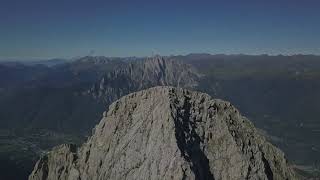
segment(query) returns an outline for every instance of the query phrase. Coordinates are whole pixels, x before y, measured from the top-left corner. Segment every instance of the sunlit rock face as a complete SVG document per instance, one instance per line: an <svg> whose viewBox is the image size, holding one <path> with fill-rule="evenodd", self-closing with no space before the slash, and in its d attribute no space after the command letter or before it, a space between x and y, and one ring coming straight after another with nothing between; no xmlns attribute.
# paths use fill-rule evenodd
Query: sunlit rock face
<svg viewBox="0 0 320 180"><path fill-rule="evenodd" d="M109 110L103 114L102 120L95 128L93 134L84 145L78 148L73 145L62 145L54 149L38 161L29 179L33 180L60 179L64 180L95 179L191 179L214 179L218 180L247 179L253 180L257 179L280 180L286 179L291 180L296 178L283 153L265 140L254 127L252 123L240 114L238 110L228 102L212 98L206 94L173 87L156 87L130 94L121 98L110 105Z"/></svg>

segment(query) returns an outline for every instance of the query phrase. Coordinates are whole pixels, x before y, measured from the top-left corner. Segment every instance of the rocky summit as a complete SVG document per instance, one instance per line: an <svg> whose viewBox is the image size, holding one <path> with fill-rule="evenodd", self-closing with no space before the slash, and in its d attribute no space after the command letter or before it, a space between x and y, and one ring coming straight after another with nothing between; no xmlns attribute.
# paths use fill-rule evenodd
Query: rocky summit
<svg viewBox="0 0 320 180"><path fill-rule="evenodd" d="M182 179L249 180L261 179L270 180L291 180L296 179L295 174L281 151L266 141L264 137L260 135L251 122L241 115L237 109L228 102L213 98L206 94L173 87L155 87L149 89L130 94L121 98L110 105L109 110L103 114L101 122L94 128L93 135L80 148L73 145L61 145L45 155L37 162L32 173L29 177L30 180L67 180L144 179Z"/></svg>

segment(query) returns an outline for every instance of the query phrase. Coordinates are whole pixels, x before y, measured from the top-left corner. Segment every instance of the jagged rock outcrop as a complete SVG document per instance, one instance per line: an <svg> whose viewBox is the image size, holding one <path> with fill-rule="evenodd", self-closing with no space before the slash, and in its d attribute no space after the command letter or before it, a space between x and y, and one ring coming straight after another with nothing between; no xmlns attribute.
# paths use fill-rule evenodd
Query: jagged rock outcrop
<svg viewBox="0 0 320 180"><path fill-rule="evenodd" d="M181 62L177 60L173 60L167 57L155 56L155 57L144 59L146 60L139 60L129 63L125 66L118 68L113 71L108 73L97 83L90 89L89 94L92 94L94 97L105 100L106 104L110 104L117 99L132 92L135 92L144 89L156 86L171 86L187 88L192 88L197 86L200 76L198 72L189 65Z"/></svg>
<svg viewBox="0 0 320 180"><path fill-rule="evenodd" d="M64 145L54 149L39 160L29 178L30 180L61 179L75 180L84 179L190 179L240 180L244 179L251 180L259 179L278 180L291 180L296 179L293 171L281 151L266 141L264 137L258 133L251 122L244 117L228 102L212 98L207 94L171 87L156 87L127 95L110 105L108 112L104 112L102 121L95 127L93 135L80 148L70 145Z"/></svg>

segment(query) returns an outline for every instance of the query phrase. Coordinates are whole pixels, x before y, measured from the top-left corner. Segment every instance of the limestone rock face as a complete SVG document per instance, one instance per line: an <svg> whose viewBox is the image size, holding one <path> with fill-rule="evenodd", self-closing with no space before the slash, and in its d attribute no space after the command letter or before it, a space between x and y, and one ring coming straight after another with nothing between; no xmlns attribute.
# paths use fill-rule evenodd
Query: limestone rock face
<svg viewBox="0 0 320 180"><path fill-rule="evenodd" d="M118 68L111 72L106 74L104 77L89 90L89 94L91 94L96 98L104 100L106 104L110 104L117 99L121 97L130 93L149 88L156 86L172 86L186 88L192 88L198 85L200 74L194 69L189 65L181 62L177 60L173 60L166 57L157 56L143 60L140 60L129 63L125 66Z"/></svg>
<svg viewBox="0 0 320 180"><path fill-rule="evenodd" d="M39 160L29 178L30 180L87 179L93 180L116 179L190 179L241 180L245 179L250 180L262 179L271 180L296 179L293 171L281 151L266 141L264 137L258 133L250 121L241 115L236 108L227 102L212 98L207 94L185 90L180 88L166 87L155 87L122 97L111 105L101 121L95 128L93 134L84 145L78 148L71 145L63 145L54 149Z"/></svg>

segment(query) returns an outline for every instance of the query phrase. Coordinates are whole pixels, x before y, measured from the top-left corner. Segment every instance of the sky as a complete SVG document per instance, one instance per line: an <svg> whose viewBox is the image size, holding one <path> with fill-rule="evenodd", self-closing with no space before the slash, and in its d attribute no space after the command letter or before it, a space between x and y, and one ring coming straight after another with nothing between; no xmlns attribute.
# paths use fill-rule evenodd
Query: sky
<svg viewBox="0 0 320 180"><path fill-rule="evenodd" d="M109 0L0 0L0 59L61 58L70 58L79 56L92 55L117 56L121 57L130 56L151 56L152 54L173 55L193 53L230 54L320 54L320 0L314 0L182 0L119 0L115 1Z"/></svg>

